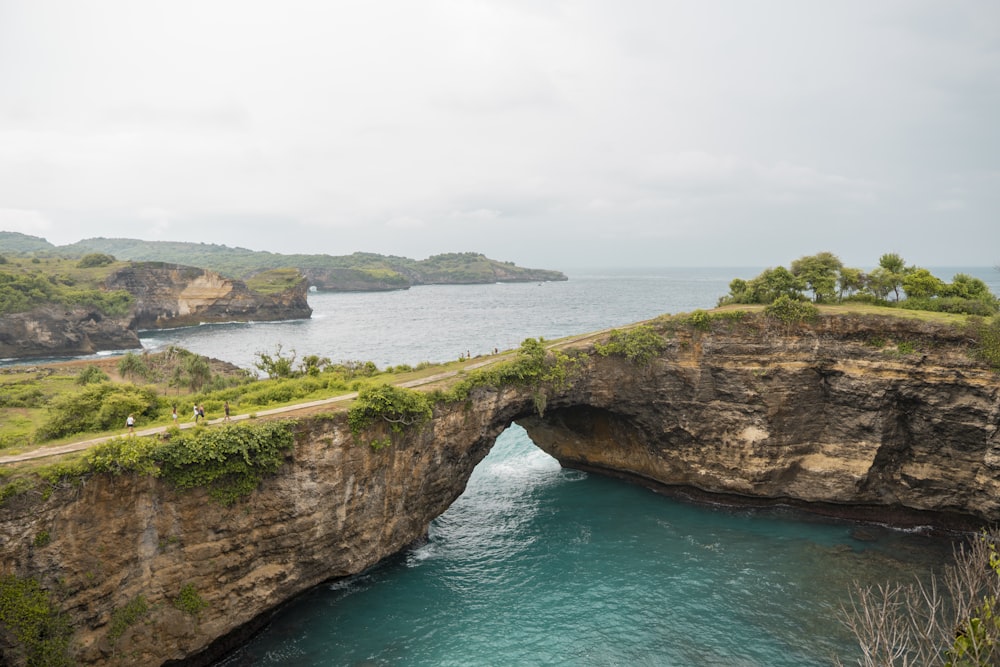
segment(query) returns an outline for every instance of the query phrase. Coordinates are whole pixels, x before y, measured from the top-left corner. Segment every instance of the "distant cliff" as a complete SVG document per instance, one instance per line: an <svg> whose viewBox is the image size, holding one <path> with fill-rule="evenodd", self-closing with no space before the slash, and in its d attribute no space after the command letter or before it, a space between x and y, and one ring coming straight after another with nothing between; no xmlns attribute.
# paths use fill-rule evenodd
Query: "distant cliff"
<svg viewBox="0 0 1000 667"><path fill-rule="evenodd" d="M200 490L180 493L158 476L98 474L77 484L55 483L50 493L22 493L0 503L0 574L39 582L71 620L71 655L81 663L104 665L160 664L180 659L199 665L266 619L266 613L301 592L328 579L358 573L425 535L428 525L462 493L473 469L512 420L524 425L535 442L565 465L620 476L659 488L683 489L752 502L790 503L837 515L894 523L963 526L1000 520L1000 380L992 369L970 356L968 337L956 328L912 319L832 316L806 326L781 326L760 317L661 327L664 348L646 364L613 354L603 356L587 343L567 351L578 359L570 383L545 390L545 412L538 416L539 388L480 386L465 401L437 404L431 422L393 435L384 423L354 438L344 413L306 416L295 425L295 443L281 468L242 503L222 508ZM13 665L22 658L9 636L0 636L0 654ZM364 443L391 437L391 446L373 449Z"/></svg>
<svg viewBox="0 0 1000 667"><path fill-rule="evenodd" d="M65 300L60 292L47 295L33 289L24 294L12 294L25 297L16 308L12 306L0 319L0 358L22 358L89 354L104 350L132 349L142 347L137 332L142 329L165 328L198 324L204 322L265 321L308 318L312 313L306 297L308 285L301 273L280 290L270 293L251 290L243 281L225 278L214 272L191 267L158 263L138 263L123 266L113 265L100 290L89 290L99 294L128 293L129 303L120 306L120 312L109 312L98 304L76 304ZM48 281L23 282L26 288L58 280L58 274L51 273ZM46 263L36 265L43 273ZM21 274L8 274L15 279Z"/></svg>
<svg viewBox="0 0 1000 667"><path fill-rule="evenodd" d="M297 283L277 294L264 294L252 291L242 281L225 278L212 271L173 264L147 262L134 264L114 272L105 282L109 290L123 289L135 296L135 303L130 314L129 328L138 329L168 328L209 322L266 321L309 318L312 310L307 301L308 284L302 276Z"/></svg>

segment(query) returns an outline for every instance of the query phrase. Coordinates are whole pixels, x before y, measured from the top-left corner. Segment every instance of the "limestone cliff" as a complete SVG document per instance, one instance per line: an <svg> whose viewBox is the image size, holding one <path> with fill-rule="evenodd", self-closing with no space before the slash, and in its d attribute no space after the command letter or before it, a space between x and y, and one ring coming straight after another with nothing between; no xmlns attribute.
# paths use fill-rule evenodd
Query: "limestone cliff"
<svg viewBox="0 0 1000 667"><path fill-rule="evenodd" d="M265 321L308 318L312 313L306 298L308 285L304 279L291 289L276 295L261 294L250 290L242 281L226 278L212 271L185 266L150 262L134 264L115 272L105 282L109 290L123 289L134 295L136 302L131 314L130 327L138 329L166 328L210 322L248 321L252 320Z"/></svg>
<svg viewBox="0 0 1000 667"><path fill-rule="evenodd" d="M14 358L92 354L99 351L137 348L141 346L137 333L119 318L106 316L95 308L55 305L49 304L26 312L5 314L0 320L0 358Z"/></svg>
<svg viewBox="0 0 1000 667"><path fill-rule="evenodd" d="M683 327L667 332L667 349L647 365L586 349L570 385L548 391L544 416L535 415L535 388L476 389L467 402L437 405L431 422L393 437L391 447L374 449L363 443L389 434L378 428L355 441L342 414L311 416L298 421L296 443L282 468L244 502L227 509L212 503L202 491L178 493L158 478L100 475L55 489L50 496L19 495L0 505L0 573L38 578L68 613L74 629L72 654L82 663L108 665L155 664L185 659L193 665L222 648L215 640L250 626L287 599L327 579L358 573L423 536L429 524L462 493L473 469L512 420L525 425L535 442L566 465L624 475L650 484L688 488L746 498L817 504L852 517L866 509L930 524L1000 520L1000 443L997 436L1000 381L991 370L971 358L961 332L912 320L829 317L808 328L775 328L759 319L747 323L713 322L711 331ZM149 610L119 634L111 632L113 617L141 595ZM187 586L208 604L196 615L179 610L173 602ZM0 637L0 649L11 663L18 655Z"/></svg>

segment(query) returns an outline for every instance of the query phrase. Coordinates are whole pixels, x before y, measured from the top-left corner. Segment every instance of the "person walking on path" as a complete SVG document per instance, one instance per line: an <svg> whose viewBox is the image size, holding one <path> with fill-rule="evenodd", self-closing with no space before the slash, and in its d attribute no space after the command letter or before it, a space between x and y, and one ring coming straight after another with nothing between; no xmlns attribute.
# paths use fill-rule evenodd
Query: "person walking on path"
<svg viewBox="0 0 1000 667"><path fill-rule="evenodd" d="M230 421L230 406L227 400L224 403L224 422Z"/></svg>
<svg viewBox="0 0 1000 667"><path fill-rule="evenodd" d="M172 409L172 423L176 426L178 422L177 404L173 404Z"/></svg>
<svg viewBox="0 0 1000 667"><path fill-rule="evenodd" d="M126 423L127 428L130 435L134 436L134 432L135 420L134 415L130 413L127 418Z"/></svg>
<svg viewBox="0 0 1000 667"><path fill-rule="evenodd" d="M194 423L197 424L200 416L200 410L198 405L194 404L193 410L194 418Z"/></svg>

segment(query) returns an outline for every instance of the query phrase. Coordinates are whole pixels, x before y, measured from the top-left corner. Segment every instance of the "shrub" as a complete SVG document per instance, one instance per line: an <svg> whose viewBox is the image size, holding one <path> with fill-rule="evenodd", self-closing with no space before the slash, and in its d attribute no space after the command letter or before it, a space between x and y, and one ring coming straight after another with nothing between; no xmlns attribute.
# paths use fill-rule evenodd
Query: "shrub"
<svg viewBox="0 0 1000 667"><path fill-rule="evenodd" d="M178 595L173 602L174 606L178 609L193 616L197 617L203 609L207 608L208 604L198 593L195 587L191 582L182 587Z"/></svg>
<svg viewBox="0 0 1000 667"><path fill-rule="evenodd" d="M96 366L90 365L85 368L78 376L76 379L76 383L82 385L97 383L109 380L109 376Z"/></svg>
<svg viewBox="0 0 1000 667"><path fill-rule="evenodd" d="M109 265L116 261L115 257L102 253L90 253L82 257L76 265L80 268L92 268Z"/></svg>
<svg viewBox="0 0 1000 667"><path fill-rule="evenodd" d="M782 295L771 304L765 307L764 312L766 316L777 320L785 324L800 323L816 319L819 314L817 307L810 303L792 299L786 295Z"/></svg>
<svg viewBox="0 0 1000 667"><path fill-rule="evenodd" d="M188 431L171 431L169 441L153 450L152 455L159 464L162 477L182 489L205 487L212 498L225 505L230 505L253 492L265 476L276 471L284 463L284 453L294 445L293 420L259 422L248 424L229 424L218 427Z"/></svg>
<svg viewBox="0 0 1000 667"><path fill-rule="evenodd" d="M974 356L989 364L994 370L1000 370L1000 316L996 316L987 323L979 322L975 327L974 333L978 341L974 350Z"/></svg>
<svg viewBox="0 0 1000 667"><path fill-rule="evenodd" d="M379 421L388 423L393 432L401 432L404 426L420 425L432 418L432 408L429 400L423 393L387 384L379 384L363 388L348 412L348 422L352 432L357 436L361 431Z"/></svg>
<svg viewBox="0 0 1000 667"><path fill-rule="evenodd" d="M665 344L662 338L649 325L640 325L631 329L625 330L612 330L609 335L607 344L596 343L594 347L597 354L604 356L615 355L622 356L634 363L641 365L646 365L664 349ZM695 311L707 315L703 311Z"/></svg>
<svg viewBox="0 0 1000 667"><path fill-rule="evenodd" d="M153 389L140 387L130 383L120 384L102 382L87 386L80 392L59 397L53 400L47 419L37 432L40 440L48 440L77 433L111 429L123 427L128 414L134 414L138 420L155 417L159 407L159 401Z"/></svg>
<svg viewBox="0 0 1000 667"><path fill-rule="evenodd" d="M117 609L112 613L108 636L112 642L116 641L131 626L137 622L148 613L149 609L148 605L144 596L139 595L128 602L123 608Z"/></svg>
<svg viewBox="0 0 1000 667"><path fill-rule="evenodd" d="M23 655L26 664L53 667L68 666L72 664L68 652L71 629L68 622L51 601L48 594L35 579L3 575L0 579L0 624L8 629L19 650Z"/></svg>

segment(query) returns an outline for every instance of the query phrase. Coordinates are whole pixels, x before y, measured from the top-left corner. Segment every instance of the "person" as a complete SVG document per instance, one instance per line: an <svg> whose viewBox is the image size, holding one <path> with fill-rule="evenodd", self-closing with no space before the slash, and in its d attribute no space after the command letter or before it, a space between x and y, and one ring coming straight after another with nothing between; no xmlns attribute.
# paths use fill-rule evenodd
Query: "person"
<svg viewBox="0 0 1000 667"><path fill-rule="evenodd" d="M130 435L134 435L134 431L135 421L134 415L130 413L127 418L126 423L127 428Z"/></svg>
<svg viewBox="0 0 1000 667"><path fill-rule="evenodd" d="M175 426L177 425L178 421L177 405L173 403L172 410L172 421Z"/></svg>
<svg viewBox="0 0 1000 667"><path fill-rule="evenodd" d="M228 401L224 401L224 421L228 422L229 420L230 422L230 407Z"/></svg>
<svg viewBox="0 0 1000 667"><path fill-rule="evenodd" d="M204 420L206 417L205 411L203 407L204 406L198 406L198 412L200 417Z"/></svg>
<svg viewBox="0 0 1000 667"><path fill-rule="evenodd" d="M193 410L194 416L194 421L196 425L200 416L200 410L198 404L194 404Z"/></svg>

